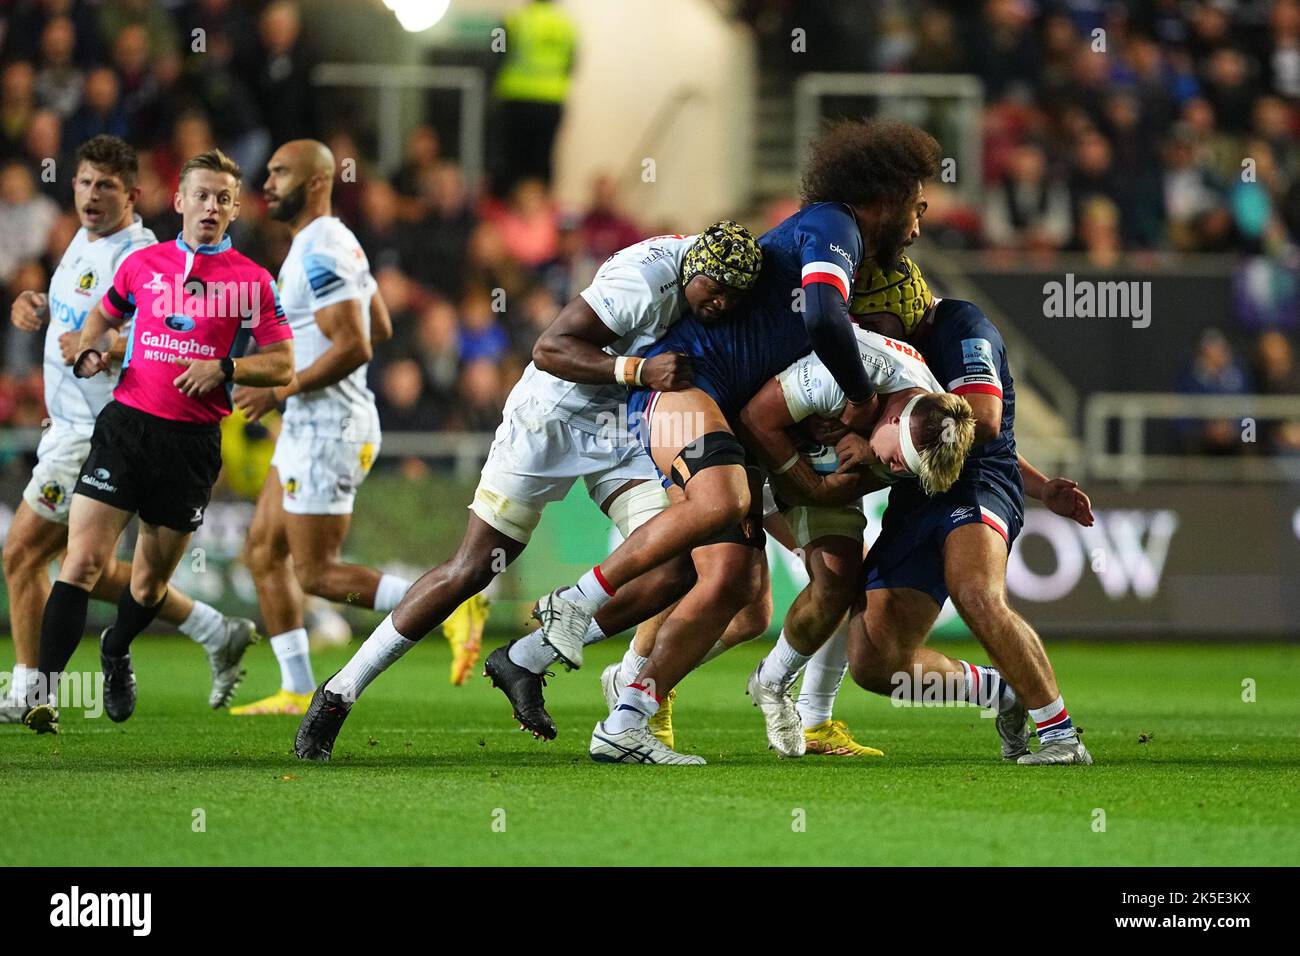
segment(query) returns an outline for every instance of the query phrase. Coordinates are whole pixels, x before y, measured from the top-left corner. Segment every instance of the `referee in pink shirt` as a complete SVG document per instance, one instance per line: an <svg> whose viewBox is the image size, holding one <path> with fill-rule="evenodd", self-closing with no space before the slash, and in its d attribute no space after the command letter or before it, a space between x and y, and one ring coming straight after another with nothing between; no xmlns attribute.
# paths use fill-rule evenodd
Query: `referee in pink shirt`
<svg viewBox="0 0 1300 956"><path fill-rule="evenodd" d="M40 634L40 678L25 723L38 733L57 731L57 681L83 636L90 591L114 552L116 541L134 513L140 520L130 585L122 594L115 623L101 634L100 651L105 680L104 707L112 721L125 721L135 709L136 689L129 651L131 641L152 622L166 594L167 584L202 519L221 466L220 421L229 411L232 385L283 386L292 380L294 365L291 334L269 273L232 248L226 229L238 217L241 171L234 162L215 148L192 158L183 166L174 204L184 223L177 239L144 247L124 259L110 289L85 319L73 372L87 378L107 370L107 331L132 321L129 342L113 399L99 415L71 503L67 554L46 605ZM244 357L250 338L257 341L258 353Z"/></svg>

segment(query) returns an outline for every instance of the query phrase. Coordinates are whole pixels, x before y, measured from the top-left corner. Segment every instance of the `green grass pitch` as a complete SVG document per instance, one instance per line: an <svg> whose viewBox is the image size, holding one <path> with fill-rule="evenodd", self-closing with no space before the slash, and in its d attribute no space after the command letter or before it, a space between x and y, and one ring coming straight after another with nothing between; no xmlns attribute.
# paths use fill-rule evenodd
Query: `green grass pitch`
<svg viewBox="0 0 1300 956"><path fill-rule="evenodd" d="M846 682L837 712L863 740L887 751L884 759L807 758L780 762L766 749L760 716L743 694L745 679L766 643L737 649L690 677L679 691L676 714L679 747L707 757L704 768L612 767L590 763L585 744L602 710L597 674L624 646L614 641L590 649L583 673L557 674L547 692L561 737L546 744L518 732L499 693L477 674L465 688L449 687L447 645L432 638L374 684L351 715L329 765L303 764L290 755L297 718L239 718L206 709L207 667L201 651L182 638L143 638L136 645L140 706L126 725L65 713L61 735L38 737L19 726L0 726L0 831L8 834L6 861L16 865L725 864L928 865L1296 865L1300 860L1300 651L1296 646L1058 645L1050 648L1069 707L1098 763L1092 768L1023 768L1000 764L992 722L967 709L898 709ZM240 702L273 690L278 672L268 645L252 648ZM339 650L316 656L316 674L329 674L349 653ZM96 668L93 640L85 640L71 669ZM983 661L974 645L945 645L952 653ZM1245 679L1254 680L1256 701L1243 701ZM0 649L0 667L12 661L8 645Z"/></svg>

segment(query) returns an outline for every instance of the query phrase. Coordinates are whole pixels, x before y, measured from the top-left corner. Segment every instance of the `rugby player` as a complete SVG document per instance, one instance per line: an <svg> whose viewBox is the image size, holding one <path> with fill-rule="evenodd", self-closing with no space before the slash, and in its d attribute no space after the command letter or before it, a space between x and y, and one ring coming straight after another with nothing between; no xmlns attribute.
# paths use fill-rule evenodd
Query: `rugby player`
<svg viewBox="0 0 1300 956"><path fill-rule="evenodd" d="M122 592L115 621L100 637L105 712L118 723L132 716L136 701L136 684L129 651L131 641L153 621L164 599L168 580L202 519L221 466L219 421L230 411L230 384L286 385L293 376L292 336L269 273L233 249L226 230L239 213L240 168L216 148L191 158L183 165L173 206L184 224L177 239L140 248L125 258L106 293L86 317L73 366L74 375L89 378L108 370L109 333L134 317L120 377L111 400L99 414L70 506L68 550L46 604L41 630L36 704L23 719L36 732L49 731L59 715L52 703L58 680L82 637L90 593L113 554L116 541L133 514L140 518L130 583ZM260 348L256 355L242 356L251 335Z"/></svg>
<svg viewBox="0 0 1300 956"><path fill-rule="evenodd" d="M477 593L524 550L546 504L564 498L574 481L583 477L591 497L626 537L668 505L668 500L655 467L625 431L619 405L629 386L645 385L665 394L691 385L691 364L667 351L645 360L637 356L689 311L721 319L756 281L762 260L757 241L741 226L724 220L696 236L662 236L640 242L615 254L601 266L590 286L564 308L535 344L532 361L510 395L472 503L465 535L453 557L420 578L342 670L319 687L298 730L295 749L300 758L327 760L350 707L375 677L403 655L462 602ZM556 730L542 698L543 675L557 655L534 637L497 649L485 662L487 675L506 695L522 728L553 740ZM585 625L582 639L591 642L650 618L686 591L694 580L688 560L665 563L625 589L624 597Z"/></svg>
<svg viewBox="0 0 1300 956"><path fill-rule="evenodd" d="M335 169L334 157L325 145L311 139L286 142L271 156L263 191L271 218L289 225L294 239L277 278L281 304L293 332L296 372L290 384L278 388L242 386L234 391L233 401L251 422L286 403L281 429L246 541L245 562L255 582L260 609L281 671L280 689L269 697L231 710L234 715L303 714L315 687L304 620L304 593L384 611L394 608L411 583L406 579L342 561L341 550L349 528L356 492L371 468L380 443L379 418L366 378L372 343L389 338L392 327L364 253L351 231L332 214L331 199Z"/></svg>
<svg viewBox="0 0 1300 956"><path fill-rule="evenodd" d="M911 348L860 332L863 361L891 391L881 397L879 417L867 440L875 472L819 475L797 449L787 429L813 414L844 414L848 401L815 354L787 368L757 391L737 417L740 432L758 452L779 497L797 506L816 506L803 512L788 511L809 547L813 583L799 597L787 618L785 648L807 646L807 654L785 676L786 659L781 659L782 673L761 675L762 663L749 680L748 691L765 716L770 741L783 756L802 756L805 736L787 688L798 670L832 632L851 604L862 556L860 497L881 485L881 475L916 475L930 494L946 489L956 478L973 436L973 415L962 399L942 393L918 361L912 376L921 386L874 365L886 353ZM606 685L612 713L594 729L589 753L597 762L701 764L702 758L674 752L648 731L648 723L658 704L692 667L725 649L721 644L703 645L708 633L694 623L717 607L723 628L750 603L761 599L767 586L762 532L752 514L753 531L701 545L693 549L699 583L667 618L639 675L616 694ZM651 405L643 432L659 467L681 471L684 454L668 438L654 439L660 413ZM691 319L674 329L660 345L705 337L720 355L730 343L711 328L704 337ZM693 628L667 633L679 613ZM747 374L743 362L737 362L730 384L743 381ZM857 502L857 518L844 514ZM697 381L708 387L701 368Z"/></svg>
<svg viewBox="0 0 1300 956"><path fill-rule="evenodd" d="M67 547L69 509L73 488L89 447L96 416L111 398L126 341L118 335L109 350L111 365L104 375L91 379L76 379L71 368L82 324L128 254L157 240L136 215L138 160L133 148L116 137L101 134L79 147L73 184L74 206L81 224L52 277L47 295L25 290L13 303L10 320L22 331L37 332L47 321L43 365L47 425L37 451L37 463L10 525L4 542L4 565L16 659L9 696L0 701L0 723L20 722L28 708L27 695L37 678L41 617L50 592L49 567ZM172 586L158 615L205 649L213 676L208 702L214 708L227 704L242 676L241 658L256 634L252 620L230 618ZM90 594L95 599L117 603L130 578L130 567L110 555Z"/></svg>
<svg viewBox="0 0 1300 956"><path fill-rule="evenodd" d="M865 255L891 264L918 235L925 206L923 183L937 171L938 144L928 134L900 122L839 123L817 142L803 182L805 207L762 237L765 268L739 319L712 325L697 321L679 326L646 355L682 350L693 358L697 387L676 393L634 392L628 410L653 461L683 491L683 500L646 524L578 582L538 600L543 637L570 668L581 666L583 639L590 621L623 584L662 562L715 542L761 550L763 539L759 518L751 512L758 481L729 422L767 380L802 355L815 350L849 397L846 417L852 425L874 419L879 409L857 351L847 311L852 279ZM733 557L693 555L700 578L692 594L667 616L647 667L660 692L667 693L722 634L729 621L762 590L766 564L728 548ZM667 760L669 751L646 731L643 718L657 711L656 695L636 686L625 689L622 705L639 716L614 721L613 733L635 735L637 751L648 749ZM849 344L830 352L809 330L831 328L842 331ZM854 478L836 475L826 481L829 496L851 501Z"/></svg>
<svg viewBox="0 0 1300 956"><path fill-rule="evenodd" d="M747 692L764 713L770 745L782 756L801 757L810 742L815 752L845 755L881 755L881 751L857 744L842 722L832 721L831 706L848 661L842 639L818 665L808 688L808 716L798 711L789 691L798 674L844 621L859 586L866 520L860 499L835 508L791 504L765 491L765 498L774 497L774 507L765 510L765 526L785 538L788 547L803 557L810 579L787 613L784 628L774 649L751 676ZM973 439L973 414L964 399L945 394L912 346L856 328L857 350L896 432L904 457L876 467L882 485L897 474L917 474L922 485L936 489L953 483ZM788 494L798 500L818 477L807 455L809 440L796 430L811 418L836 419L845 411L846 397L815 353L808 353L773 378L745 406L738 418L739 432L747 447L756 453L777 486L789 485ZM653 647L653 639L633 649L623 662L607 667L601 678L607 701L613 709L619 688L633 682ZM930 428L917 429L923 454L911 442L913 414L923 419L932 405L939 409ZM711 660L738 642L730 632L708 651L701 663ZM883 272L870 261L864 265L880 289L887 284ZM877 428L878 442L891 434L890 427ZM830 449L827 468L835 471L836 458Z"/></svg>
<svg viewBox="0 0 1300 956"><path fill-rule="evenodd" d="M852 605L860 582L866 521L860 499L837 509L788 504L780 491L784 478L794 477L795 493L813 479L813 466L797 451L789 429L813 416L833 419L843 412L845 396L815 355L805 356L764 387L740 414L746 444L756 449L773 476L776 502L806 560L810 581L791 606L776 644L750 677L747 691L764 715L769 743L781 756L798 757L806 751L807 735L790 689L797 675L832 635ZM968 403L959 396L945 393L914 348L908 345L859 328L859 352L882 397L882 419L867 442L878 463L873 466L883 485L902 475L913 475L923 494L934 495L950 487L959 475L974 438L974 415ZM862 276L869 288L880 289L889 285L883 271L869 262ZM821 741L834 730L825 726L813 737L818 743L847 746L847 741ZM891 459L882 442L897 437L898 453ZM914 428L913 417L923 420L929 427Z"/></svg>
<svg viewBox="0 0 1300 956"><path fill-rule="evenodd" d="M1036 632L1006 601L1006 559L1023 522L1023 497L1026 492L1056 513L1088 526L1093 521L1089 497L1069 478L1048 479L1017 454L1014 435L1015 393L1004 342L992 322L971 302L934 297L933 303L892 315L876 313L862 317L864 325L891 336L904 337L918 349L939 381L969 402L976 416L975 445L957 482L946 492L930 497L910 481L893 485L879 536L867 555L866 610L853 618L849 643L850 669L858 685L883 695L921 696L924 687L951 687L960 699L996 710L1003 758L1027 765L1092 763L1064 704L1050 661ZM940 610L948 596L988 654L994 666L959 661L923 645ZM895 286L901 296L931 297L913 264L903 261ZM862 443L849 438L841 461L852 464L863 454ZM1041 743L1039 751L1030 752L1026 712Z"/></svg>

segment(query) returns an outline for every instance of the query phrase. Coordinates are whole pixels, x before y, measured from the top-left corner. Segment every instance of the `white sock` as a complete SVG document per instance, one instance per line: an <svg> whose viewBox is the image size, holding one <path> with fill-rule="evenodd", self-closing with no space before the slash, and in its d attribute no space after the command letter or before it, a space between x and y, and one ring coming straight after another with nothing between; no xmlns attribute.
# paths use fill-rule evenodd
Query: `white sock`
<svg viewBox="0 0 1300 956"><path fill-rule="evenodd" d="M583 574L576 585L564 589L559 596L575 603L593 615L613 597L614 591L607 588L598 575L597 569L594 568Z"/></svg>
<svg viewBox="0 0 1300 956"><path fill-rule="evenodd" d="M593 619L589 625L583 639L584 646L589 646L604 640L608 637L599 624Z"/></svg>
<svg viewBox="0 0 1300 956"><path fill-rule="evenodd" d="M719 639L706 653L697 666L701 666L708 663L716 658L729 649L729 645L725 644Z"/></svg>
<svg viewBox="0 0 1300 956"><path fill-rule="evenodd" d="M27 701L30 689L36 684L39 673L39 667L30 667L20 664L15 664L12 671L12 681L8 693L10 698L15 701Z"/></svg>
<svg viewBox="0 0 1300 956"><path fill-rule="evenodd" d="M412 582L404 578L387 573L381 575L374 599L374 610L384 612L393 611L411 586Z"/></svg>
<svg viewBox="0 0 1300 956"><path fill-rule="evenodd" d="M847 669L847 645L848 625L847 618L831 637L809 660L805 668L799 695L796 702L804 729L811 729L831 719L835 700Z"/></svg>
<svg viewBox="0 0 1300 956"><path fill-rule="evenodd" d="M633 683L648 659L641 656L635 651L635 638L630 643L627 651L622 660L618 677L621 684L625 685Z"/></svg>
<svg viewBox="0 0 1300 956"><path fill-rule="evenodd" d="M1041 744L1046 744L1054 740L1068 740L1077 737L1077 732L1073 726L1072 720L1065 707L1062 696L1058 696L1054 701L1041 708L1029 708L1029 714L1036 726L1036 732Z"/></svg>
<svg viewBox="0 0 1300 956"><path fill-rule="evenodd" d="M774 648L763 660L759 674L759 680L767 687L778 690L788 687L793 681L802 667L808 662L810 655L802 655L790 645L783 630Z"/></svg>
<svg viewBox="0 0 1300 956"><path fill-rule="evenodd" d="M645 727L660 705L658 699L638 684L628 684L620 693L617 705L603 723L606 730L613 734L637 727Z"/></svg>
<svg viewBox="0 0 1300 956"><path fill-rule="evenodd" d="M363 643L356 653L333 678L328 681L326 688L329 692L341 695L350 702L354 702L373 680L414 646L418 642L407 639L397 631L390 613Z"/></svg>
<svg viewBox="0 0 1300 956"><path fill-rule="evenodd" d="M511 661L535 674L543 674L557 658L552 648L542 642L540 628L515 641L508 650L508 656Z"/></svg>
<svg viewBox="0 0 1300 956"><path fill-rule="evenodd" d="M180 632L206 648L225 635L225 617L218 610L203 602L195 600L191 612L179 626Z"/></svg>
<svg viewBox="0 0 1300 956"><path fill-rule="evenodd" d="M313 692L315 684L310 661L308 636L305 628L298 628L270 638L270 643L280 665L282 678L281 683L282 688L298 694L308 694Z"/></svg>

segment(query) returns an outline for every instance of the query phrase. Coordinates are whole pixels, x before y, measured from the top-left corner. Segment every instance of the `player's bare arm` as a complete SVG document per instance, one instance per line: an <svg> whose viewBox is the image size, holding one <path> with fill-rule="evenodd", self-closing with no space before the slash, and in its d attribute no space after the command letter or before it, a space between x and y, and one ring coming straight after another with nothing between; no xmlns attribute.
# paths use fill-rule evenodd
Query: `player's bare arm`
<svg viewBox="0 0 1300 956"><path fill-rule="evenodd" d="M1075 521L1085 527L1093 526L1094 518L1089 497L1073 479L1062 477L1049 479L1022 456L1018 455L1018 463L1026 494L1057 514Z"/></svg>
<svg viewBox="0 0 1300 956"><path fill-rule="evenodd" d="M979 393L973 393L964 395L976 416L975 445L981 445L1000 436L1003 404L1001 396Z"/></svg>
<svg viewBox="0 0 1300 956"><path fill-rule="evenodd" d="M372 351L363 323L366 319L363 315L360 300L351 299L324 307L315 313L316 322L331 344L313 363L300 371L286 385L266 388L240 388L233 395L234 404L252 421L256 421L293 395L322 389L342 380L371 359Z"/></svg>
<svg viewBox="0 0 1300 956"><path fill-rule="evenodd" d="M532 358L538 368L561 379L582 384L603 384L614 382L631 385L638 384L660 391L674 391L689 387L692 381L691 365L687 357L677 353L665 353L643 361L638 358L620 358L605 352L604 347L614 342L618 336L606 326L587 302L579 295L568 304L542 334L533 348Z"/></svg>
<svg viewBox="0 0 1300 956"><path fill-rule="evenodd" d="M370 342L372 346L386 342L392 338L393 330L391 315L379 291L377 289L371 297L370 310Z"/></svg>
<svg viewBox="0 0 1300 956"><path fill-rule="evenodd" d="M178 357L174 364L183 370L172 383L183 393L191 397L198 397L221 385L231 382L244 385L263 386L276 386L287 385L293 377L293 351L292 340L282 340L262 347L258 353L236 359L220 360L196 360ZM232 364L231 375L227 377L226 360Z"/></svg>
<svg viewBox="0 0 1300 956"><path fill-rule="evenodd" d="M850 503L879 486L878 479L855 472L845 472L825 477L819 476L799 453L788 430L796 425L777 379L772 379L742 408L737 425L737 434L745 444L758 455L768 470L774 489L781 498L791 503L821 506L836 506Z"/></svg>
<svg viewBox="0 0 1300 956"><path fill-rule="evenodd" d="M25 332L35 332L41 329L48 318L48 295L30 290L25 290L17 297L11 307L11 321L14 326Z"/></svg>
<svg viewBox="0 0 1300 956"><path fill-rule="evenodd" d="M125 320L110 315L102 307L102 303L98 303L89 313L82 327L73 363L74 374L81 378L90 377L108 369L110 360L108 353L111 346L113 332L121 326Z"/></svg>

